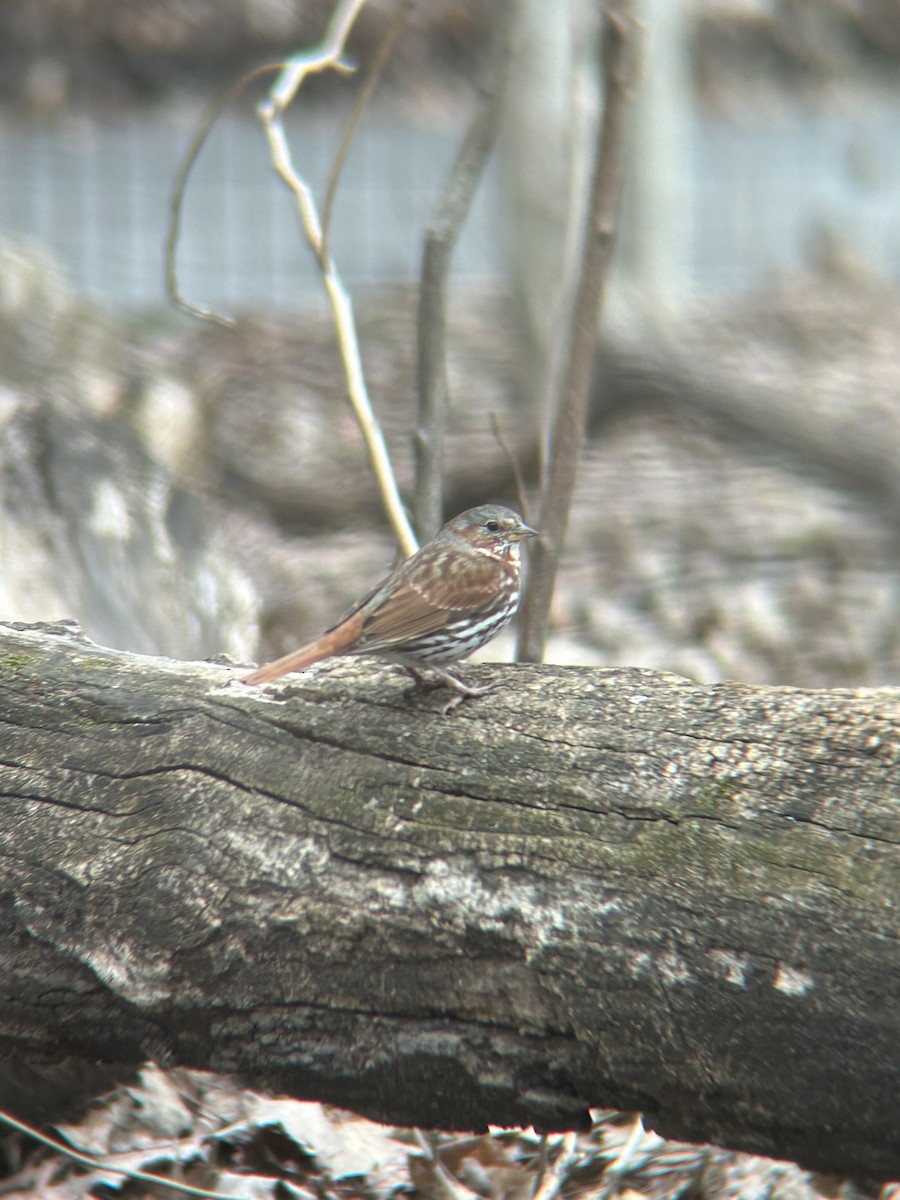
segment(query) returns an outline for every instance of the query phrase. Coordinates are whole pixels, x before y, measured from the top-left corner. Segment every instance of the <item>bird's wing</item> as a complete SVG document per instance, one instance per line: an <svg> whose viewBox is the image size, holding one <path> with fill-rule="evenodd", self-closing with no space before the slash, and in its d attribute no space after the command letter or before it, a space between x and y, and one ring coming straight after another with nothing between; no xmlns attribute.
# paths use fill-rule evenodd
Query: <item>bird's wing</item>
<svg viewBox="0 0 900 1200"><path fill-rule="evenodd" d="M400 569L395 586L380 603L375 603L371 612L363 616L358 647L368 650L391 646L438 630L447 623L490 606L505 580L505 567L500 563L475 555L470 559L451 554L444 565L438 556L432 556L425 562L408 560L409 570ZM377 589L368 600L376 601Z"/></svg>

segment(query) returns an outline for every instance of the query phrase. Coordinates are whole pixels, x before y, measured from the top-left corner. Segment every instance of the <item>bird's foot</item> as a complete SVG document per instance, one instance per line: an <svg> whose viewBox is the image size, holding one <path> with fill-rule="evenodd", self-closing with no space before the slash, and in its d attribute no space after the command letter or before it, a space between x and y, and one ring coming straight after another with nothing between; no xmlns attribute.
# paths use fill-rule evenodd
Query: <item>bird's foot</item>
<svg viewBox="0 0 900 1200"><path fill-rule="evenodd" d="M455 694L449 701L443 711L446 716L467 699L483 697L493 692L500 685L493 683L478 687L467 684L456 676L442 668L429 664L427 669L436 679L428 679L416 668L403 664L405 669L418 686L433 688L438 687L445 687L452 690Z"/></svg>

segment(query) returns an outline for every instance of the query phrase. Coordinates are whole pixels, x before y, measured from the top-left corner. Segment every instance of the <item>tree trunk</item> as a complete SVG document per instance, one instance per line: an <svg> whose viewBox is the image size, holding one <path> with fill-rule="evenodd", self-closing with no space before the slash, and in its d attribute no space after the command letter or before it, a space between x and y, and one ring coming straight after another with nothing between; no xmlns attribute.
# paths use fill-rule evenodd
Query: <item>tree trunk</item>
<svg viewBox="0 0 900 1200"><path fill-rule="evenodd" d="M387 1121L471 1128L487 1122L579 1127L592 1104L641 1110L660 1133L794 1159L823 1170L884 1178L900 1176L896 1111L900 1038L900 818L897 775L900 692L705 686L646 671L538 667L466 668L467 678L497 680L498 691L443 715L447 694L412 689L404 674L370 660L327 665L280 688L246 689L225 667L136 658L37 629L0 630L3 890L0 1105L24 1105L23 1080L46 1079L48 1063L86 1071L147 1060L241 1073L250 1081L341 1104ZM31 1106L52 1117L46 1092L36 1088Z"/></svg>

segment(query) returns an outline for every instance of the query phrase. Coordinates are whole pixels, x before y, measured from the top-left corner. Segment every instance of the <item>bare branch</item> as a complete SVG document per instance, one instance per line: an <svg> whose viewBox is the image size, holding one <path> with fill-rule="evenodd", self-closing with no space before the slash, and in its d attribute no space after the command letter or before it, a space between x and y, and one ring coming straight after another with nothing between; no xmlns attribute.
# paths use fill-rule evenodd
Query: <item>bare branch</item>
<svg viewBox="0 0 900 1200"><path fill-rule="evenodd" d="M240 94L252 80L266 73L279 70L283 63L265 64L245 74L235 83L225 90L211 105L189 145L188 150L177 171L170 201L170 212L165 244L165 279L167 293L176 305L189 314L230 328L235 324L232 319L216 312L194 305L181 294L177 277L177 251L181 230L181 220L185 193L190 176L214 125L220 115Z"/></svg>
<svg viewBox="0 0 900 1200"><path fill-rule="evenodd" d="M322 208L322 255L328 257L330 229L334 203L342 170L360 120L380 79L406 17L417 0L400 0L398 7L378 48L367 78L355 101L342 133L341 138L327 182L324 202Z"/></svg>
<svg viewBox="0 0 900 1200"><path fill-rule="evenodd" d="M287 61L270 93L267 104L260 108L269 106L280 115L290 105L307 75L327 70L336 70L342 73L349 73L353 70L342 57L345 43L354 22L366 0L339 0L323 39L318 45L297 53Z"/></svg>
<svg viewBox="0 0 900 1200"><path fill-rule="evenodd" d="M425 235L417 322L418 380L418 414L415 438L416 483L413 508L417 531L422 540L432 536L441 524L443 457L448 399L446 372L446 291L451 259L458 237L496 138L511 55L513 31L520 0L505 0L495 8L492 49L482 85L478 105L449 174L435 212Z"/></svg>
<svg viewBox="0 0 900 1200"><path fill-rule="evenodd" d="M351 300L324 240L323 230L312 190L295 169L282 122L283 114L307 75L329 69L344 71L349 69L342 58L344 43L364 0L345 0L336 9L325 37L319 46L292 57L280 74L268 98L259 105L258 112L265 128L274 167L295 198L305 234L316 256L333 312L339 347L347 380L348 394L372 464L384 506L403 554L410 555L417 547L416 539L404 509L381 429L374 415L365 381Z"/></svg>
<svg viewBox="0 0 900 1200"><path fill-rule="evenodd" d="M607 9L604 28L604 108L596 154L585 246L585 257L573 313L565 379L548 455L548 472L543 488L539 525L542 537L532 548L529 577L523 602L517 656L525 661L540 661L543 655L548 615L557 569L566 531L585 425L603 294L611 260L624 164L625 120L635 59L630 0L612 0Z"/></svg>

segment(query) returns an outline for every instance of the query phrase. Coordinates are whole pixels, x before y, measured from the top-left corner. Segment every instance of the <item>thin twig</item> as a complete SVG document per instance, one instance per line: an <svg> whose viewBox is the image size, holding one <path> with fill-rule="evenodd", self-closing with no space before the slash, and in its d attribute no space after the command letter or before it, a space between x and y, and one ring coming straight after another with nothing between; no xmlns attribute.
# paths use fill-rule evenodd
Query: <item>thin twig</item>
<svg viewBox="0 0 900 1200"><path fill-rule="evenodd" d="M342 58L345 43L354 22L366 0L338 0L322 41L317 45L293 55L285 64L267 100L260 107L272 107L280 114L290 105L307 75L326 70L336 70L342 73L351 73L353 68Z"/></svg>
<svg viewBox="0 0 900 1200"><path fill-rule="evenodd" d="M492 434L499 447L508 460L513 478L520 513L528 522L528 509L524 477L517 457L504 438L497 415L493 410L489 414L489 421Z"/></svg>
<svg viewBox="0 0 900 1200"><path fill-rule="evenodd" d="M410 555L417 549L417 542L404 508L381 430L373 412L364 377L351 300L323 238L323 231L312 189L295 170L282 121L283 113L308 74L328 69L345 71L349 69L342 57L345 41L364 0L343 0L335 9L325 37L319 46L292 57L282 70L269 95L257 108L264 126L274 167L294 196L305 234L316 256L333 312L338 343L347 381L348 395L365 442L384 506L403 554Z"/></svg>
<svg viewBox="0 0 900 1200"><path fill-rule="evenodd" d="M400 0L377 50L364 84L356 98L350 113L344 125L336 154L328 177L322 209L322 256L328 258L330 232L333 208L342 171L360 120L379 81L407 15L417 0Z"/></svg>
<svg viewBox="0 0 900 1200"><path fill-rule="evenodd" d="M173 1191L206 1198L206 1200L241 1200L232 1192L227 1193L216 1192L171 1180L163 1176L133 1168L123 1168L73 1149L60 1141L44 1134L33 1126L16 1118L4 1110L0 1110L0 1121L17 1130L24 1133L47 1146L84 1166L103 1172L107 1172L155 1185L161 1185Z"/></svg>
<svg viewBox="0 0 900 1200"><path fill-rule="evenodd" d="M505 0L494 6L492 45L476 109L446 181L435 212L425 234L417 322L417 367L418 409L415 446L416 477L413 506L416 529L422 539L430 538L441 524L444 444L448 403L446 368L446 293L451 260L458 237L496 138L511 56L513 31L520 0Z"/></svg>
<svg viewBox="0 0 900 1200"><path fill-rule="evenodd" d="M194 305L181 294L177 278L177 249L180 238L184 198L189 178L215 123L221 114L240 94L251 81L263 74L279 71L279 75L268 100L281 111L289 102L308 73L329 68L347 72L349 68L338 57L350 27L365 0L343 0L333 15L332 21L320 46L288 60L260 66L246 73L213 101L191 141L186 154L177 171L170 201L170 215L165 244L165 276L167 292L174 303L190 314L229 327L235 324L234 320L213 311Z"/></svg>
<svg viewBox="0 0 900 1200"><path fill-rule="evenodd" d="M632 43L635 33L630 0L610 0L604 19L604 108L597 147L589 209L584 264L573 309L566 375L548 456L548 475L543 487L539 521L541 536L532 548L529 576L523 602L517 649L518 660L540 661L543 657L550 603L567 527L585 425L603 294L612 254L625 157L625 120L636 55Z"/></svg>
<svg viewBox="0 0 900 1200"><path fill-rule="evenodd" d="M193 304L182 295L177 280L177 250L181 232L181 224L185 193L190 176L214 124L223 111L234 101L251 81L263 74L282 69L284 64L280 62L261 66L246 73L214 100L193 137L176 174L169 205L169 222L165 242L165 279L167 293L174 303L189 314L232 328L235 323L232 319Z"/></svg>

